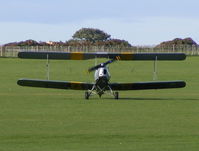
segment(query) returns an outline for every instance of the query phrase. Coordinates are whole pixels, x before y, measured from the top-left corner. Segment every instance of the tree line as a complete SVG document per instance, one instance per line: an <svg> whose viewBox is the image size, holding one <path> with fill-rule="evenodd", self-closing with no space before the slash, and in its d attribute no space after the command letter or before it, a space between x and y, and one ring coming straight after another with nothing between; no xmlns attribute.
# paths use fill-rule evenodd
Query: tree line
<svg viewBox="0 0 199 151"><path fill-rule="evenodd" d="M105 46L109 47L113 46L124 47L131 47L131 45L128 41L119 39L114 39L108 34L101 30L92 28L83 28L74 33L74 34L71 39L65 42L60 41L58 42L54 42L52 41L48 42L44 42L42 41L38 42L34 40L30 39L25 41L15 42L10 43L3 45L6 46L75 46L73 47L80 46Z"/></svg>
<svg viewBox="0 0 199 151"><path fill-rule="evenodd" d="M37 41L31 39L23 41L18 42L14 42L3 45L5 46L70 46L74 47L85 46L94 46L103 47L101 46L110 47L115 47L119 48L128 47L133 47L128 41L124 40L111 38L111 35L110 35L99 29L91 28L83 28L75 32L70 40L63 42L62 41L56 42L51 41L49 42L45 42L41 41L37 42ZM198 47L198 44L191 38L186 38L184 39L178 38L175 39L170 41L166 41L159 44L160 45L155 46L155 48L166 48L177 47L183 45L194 46Z"/></svg>

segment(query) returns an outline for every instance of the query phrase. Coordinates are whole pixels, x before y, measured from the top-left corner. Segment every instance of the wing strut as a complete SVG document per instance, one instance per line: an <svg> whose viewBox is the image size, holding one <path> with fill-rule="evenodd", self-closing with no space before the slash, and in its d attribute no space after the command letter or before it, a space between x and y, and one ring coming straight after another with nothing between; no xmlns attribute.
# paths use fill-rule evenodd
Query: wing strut
<svg viewBox="0 0 199 151"><path fill-rule="evenodd" d="M158 79L157 70L157 63L158 59L156 55L154 62L153 76L153 81L154 81Z"/></svg>
<svg viewBox="0 0 199 151"><path fill-rule="evenodd" d="M50 64L49 55L47 54L46 68L47 73L46 74L47 80L50 80Z"/></svg>

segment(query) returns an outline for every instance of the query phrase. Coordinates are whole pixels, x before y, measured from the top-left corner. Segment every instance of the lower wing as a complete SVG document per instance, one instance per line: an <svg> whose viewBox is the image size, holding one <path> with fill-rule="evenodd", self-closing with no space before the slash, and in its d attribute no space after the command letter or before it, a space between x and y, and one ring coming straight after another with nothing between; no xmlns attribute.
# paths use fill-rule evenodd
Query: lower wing
<svg viewBox="0 0 199 151"><path fill-rule="evenodd" d="M146 82L130 83L110 83L109 86L110 86L112 90L139 90L156 89L161 89L178 88L182 88L186 86L186 83L183 81L160 81L158 82Z"/></svg>
<svg viewBox="0 0 199 151"><path fill-rule="evenodd" d="M19 80L18 80L17 84L21 86L37 87L46 88L64 89L83 90L91 90L94 85L94 83L79 82L75 82L71 81L72 82L64 81L60 81L44 80L26 79L21 79ZM182 88L186 86L186 83L183 81L161 81L159 82L147 82L129 83L110 83L109 86L110 86L112 90L139 90L156 89L161 89L178 88Z"/></svg>
<svg viewBox="0 0 199 151"><path fill-rule="evenodd" d="M74 82L60 81L44 80L25 79L22 79L18 80L17 84L21 86L39 87L44 88L49 88L62 89L66 89L81 90L85 90L92 89L92 88L94 84L90 83L80 82Z"/></svg>

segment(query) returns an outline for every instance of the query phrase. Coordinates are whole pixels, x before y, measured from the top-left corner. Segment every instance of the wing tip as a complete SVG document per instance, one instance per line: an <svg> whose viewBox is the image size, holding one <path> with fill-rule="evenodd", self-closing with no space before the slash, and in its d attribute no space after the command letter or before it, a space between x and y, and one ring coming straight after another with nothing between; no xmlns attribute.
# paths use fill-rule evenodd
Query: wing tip
<svg viewBox="0 0 199 151"><path fill-rule="evenodd" d="M187 87L185 86L187 85L185 81L181 81L179 85L181 88Z"/></svg>

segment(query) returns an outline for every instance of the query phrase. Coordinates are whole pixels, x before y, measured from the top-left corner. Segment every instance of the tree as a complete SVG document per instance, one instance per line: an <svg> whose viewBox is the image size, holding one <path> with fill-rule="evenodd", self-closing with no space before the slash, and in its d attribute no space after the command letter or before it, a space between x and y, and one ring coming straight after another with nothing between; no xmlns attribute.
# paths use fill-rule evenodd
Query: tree
<svg viewBox="0 0 199 151"><path fill-rule="evenodd" d="M101 30L92 28L83 28L79 30L72 36L74 38L72 39L79 40L83 40L93 42L100 41L104 41L108 40L111 36L110 35L106 33Z"/></svg>
<svg viewBox="0 0 199 151"><path fill-rule="evenodd" d="M172 49L173 46L177 47L181 47L182 45L193 46L198 46L198 44L191 38L187 38L183 39L179 38L176 38L170 41L167 41L163 42L156 46L156 48L167 48L171 47Z"/></svg>

